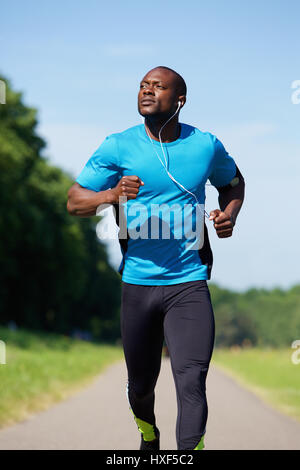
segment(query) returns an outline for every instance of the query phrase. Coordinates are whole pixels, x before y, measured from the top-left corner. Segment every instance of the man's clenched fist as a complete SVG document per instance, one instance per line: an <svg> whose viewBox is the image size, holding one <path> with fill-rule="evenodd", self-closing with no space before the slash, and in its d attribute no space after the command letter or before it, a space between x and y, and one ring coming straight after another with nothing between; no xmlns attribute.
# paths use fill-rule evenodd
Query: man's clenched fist
<svg viewBox="0 0 300 470"><path fill-rule="evenodd" d="M213 220L216 231L219 238L224 238L232 236L233 228L235 224L234 223L233 217L229 215L225 212L223 212L219 209L217 209L212 211L211 210L209 220Z"/></svg>
<svg viewBox="0 0 300 470"><path fill-rule="evenodd" d="M115 188L111 189L112 194L113 192L114 199L116 203L119 203L119 197L125 197L128 199L134 199L136 198L139 191L139 187L145 183L137 176L135 175L128 175L122 177Z"/></svg>

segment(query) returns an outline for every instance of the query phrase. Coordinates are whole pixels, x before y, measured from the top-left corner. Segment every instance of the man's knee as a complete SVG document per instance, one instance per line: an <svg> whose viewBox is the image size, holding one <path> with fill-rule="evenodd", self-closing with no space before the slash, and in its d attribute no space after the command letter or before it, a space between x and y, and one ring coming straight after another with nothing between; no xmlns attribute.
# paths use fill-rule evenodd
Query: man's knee
<svg viewBox="0 0 300 470"><path fill-rule="evenodd" d="M134 398L135 399L140 400L144 400L148 398L153 395L155 384L152 383L154 382L143 382L137 383L133 382L129 382L128 390L129 394L129 396Z"/></svg>
<svg viewBox="0 0 300 470"><path fill-rule="evenodd" d="M205 397L206 387L206 380L208 371L208 367L188 367L188 365L185 369L181 369L176 375L177 382L179 386L179 393L181 393L186 397L191 396L195 396L195 393Z"/></svg>

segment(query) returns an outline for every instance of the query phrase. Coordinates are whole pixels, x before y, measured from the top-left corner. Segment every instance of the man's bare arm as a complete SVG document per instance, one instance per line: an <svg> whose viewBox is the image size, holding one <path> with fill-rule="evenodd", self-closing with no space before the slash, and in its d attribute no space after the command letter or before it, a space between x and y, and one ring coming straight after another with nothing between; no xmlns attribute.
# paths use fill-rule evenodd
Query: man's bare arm
<svg viewBox="0 0 300 470"><path fill-rule="evenodd" d="M95 192L97 191L90 190L83 187L77 183L74 183L72 187L69 189L68 194L67 209L70 215L75 216L84 217L88 217L96 215L96 211L99 205L106 204L112 204L114 200L113 199L113 194L110 189L103 191Z"/></svg>
<svg viewBox="0 0 300 470"><path fill-rule="evenodd" d="M236 178L239 178L238 183L234 186L229 185L218 188L219 195L218 199L220 208L210 212L210 220L214 219L214 227L219 238L223 238L230 237L232 234L233 228L236 222L237 216L243 204L245 193L245 181L240 171L237 166Z"/></svg>
<svg viewBox="0 0 300 470"><path fill-rule="evenodd" d="M218 197L220 208L223 212L225 212L232 217L233 221L233 225L235 224L237 216L242 206L244 200L245 190L245 182L243 177L240 171L237 166L237 171L236 176L239 180L238 184L235 186L228 185L222 188L218 189L219 193L219 197Z"/></svg>
<svg viewBox="0 0 300 470"><path fill-rule="evenodd" d="M115 188L97 192L92 190L87 189L78 184L77 182L69 189L68 194L67 209L70 215L82 217L88 217L96 215L96 212L99 205L119 203L119 197L127 197L127 199L135 199L139 190L139 186L145 184L135 175L123 176L118 183Z"/></svg>

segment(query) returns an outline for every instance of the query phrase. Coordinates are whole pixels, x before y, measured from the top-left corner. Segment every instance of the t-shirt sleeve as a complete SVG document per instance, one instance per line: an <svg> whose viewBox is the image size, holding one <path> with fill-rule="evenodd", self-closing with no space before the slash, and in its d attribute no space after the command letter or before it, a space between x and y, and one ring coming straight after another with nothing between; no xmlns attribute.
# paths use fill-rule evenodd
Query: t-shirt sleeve
<svg viewBox="0 0 300 470"><path fill-rule="evenodd" d="M218 140L216 136L213 135L214 155L213 163L212 167L211 172L208 178L213 186L217 188L229 184L236 174L236 165L234 159L228 154L220 140Z"/></svg>
<svg viewBox="0 0 300 470"><path fill-rule="evenodd" d="M121 177L118 155L118 150L116 137L112 136L107 136L100 146L98 148L92 155L87 162L79 175L75 181L83 187L96 191L103 191L110 188L115 187Z"/></svg>

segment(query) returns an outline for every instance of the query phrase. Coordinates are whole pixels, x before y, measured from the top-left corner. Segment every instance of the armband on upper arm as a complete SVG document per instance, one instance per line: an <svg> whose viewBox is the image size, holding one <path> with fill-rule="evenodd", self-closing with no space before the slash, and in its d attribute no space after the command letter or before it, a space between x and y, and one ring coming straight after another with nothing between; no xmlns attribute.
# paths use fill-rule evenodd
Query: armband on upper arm
<svg viewBox="0 0 300 470"><path fill-rule="evenodd" d="M234 187L238 185L240 180L240 178L236 176L230 181L229 185L232 187Z"/></svg>
<svg viewBox="0 0 300 470"><path fill-rule="evenodd" d="M236 164L236 172L234 178L226 185L221 187L217 187L217 190L220 192L225 191L236 186L241 182L244 182L244 179L237 166Z"/></svg>

